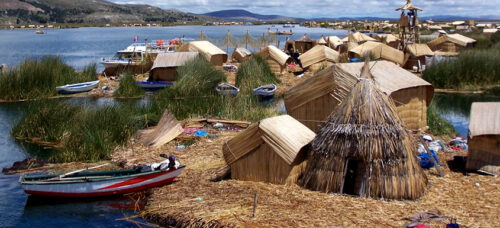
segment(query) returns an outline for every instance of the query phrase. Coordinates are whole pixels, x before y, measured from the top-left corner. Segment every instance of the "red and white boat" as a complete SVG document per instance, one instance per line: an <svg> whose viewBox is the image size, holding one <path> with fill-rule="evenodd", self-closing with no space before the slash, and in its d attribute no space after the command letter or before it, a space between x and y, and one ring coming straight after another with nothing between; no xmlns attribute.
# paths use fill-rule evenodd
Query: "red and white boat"
<svg viewBox="0 0 500 228"><path fill-rule="evenodd" d="M88 171L89 169L80 170L60 175L22 175L19 180L20 183L27 194L54 197L94 197L114 195L119 195L148 189L150 188L162 186L173 182L176 177L180 175L185 166L176 162L174 167L168 167L169 160L162 162L153 164L149 166L144 166L135 169L121 170L97 171Z"/></svg>

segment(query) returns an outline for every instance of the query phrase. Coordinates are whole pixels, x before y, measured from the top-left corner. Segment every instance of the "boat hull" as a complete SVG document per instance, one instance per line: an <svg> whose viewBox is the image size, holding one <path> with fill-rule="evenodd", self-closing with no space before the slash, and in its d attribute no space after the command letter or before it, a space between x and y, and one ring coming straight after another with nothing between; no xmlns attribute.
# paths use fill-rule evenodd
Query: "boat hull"
<svg viewBox="0 0 500 228"><path fill-rule="evenodd" d="M173 182L176 177L182 173L183 167L174 170L158 171L133 175L127 177L98 180L87 180L73 181L62 183L58 183L58 181L54 181L54 183L25 183L21 182L22 187L27 194L50 197L67 197L71 198L76 197L98 197L103 196L120 195L145 190L150 188L162 186Z"/></svg>
<svg viewBox="0 0 500 228"><path fill-rule="evenodd" d="M60 94L71 94L87 92L93 89L98 87L99 83L98 79L97 81L92 82L75 84L62 86L56 87L57 92Z"/></svg>

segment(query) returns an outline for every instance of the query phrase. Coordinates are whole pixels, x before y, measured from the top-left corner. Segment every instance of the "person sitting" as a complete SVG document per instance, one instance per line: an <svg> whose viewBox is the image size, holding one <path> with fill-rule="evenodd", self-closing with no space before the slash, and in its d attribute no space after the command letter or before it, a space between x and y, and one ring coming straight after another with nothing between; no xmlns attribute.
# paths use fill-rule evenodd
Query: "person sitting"
<svg viewBox="0 0 500 228"><path fill-rule="evenodd" d="M168 169L169 167L169 171L170 170L176 169L175 165L176 161L176 159L174 155L170 155L168 158L169 162Z"/></svg>

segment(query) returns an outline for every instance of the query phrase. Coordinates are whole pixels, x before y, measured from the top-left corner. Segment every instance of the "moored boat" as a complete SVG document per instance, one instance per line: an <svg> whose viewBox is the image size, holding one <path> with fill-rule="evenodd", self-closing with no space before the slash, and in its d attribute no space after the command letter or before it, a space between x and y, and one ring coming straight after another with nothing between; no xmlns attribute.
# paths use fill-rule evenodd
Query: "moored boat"
<svg viewBox="0 0 500 228"><path fill-rule="evenodd" d="M216 88L217 93L224 96L229 96L227 95L234 97L238 94L240 90L239 88L228 83L220 83Z"/></svg>
<svg viewBox="0 0 500 228"><path fill-rule="evenodd" d="M97 81L84 82L84 83L69 84L62 86L60 86L56 87L57 92L60 94L73 94L78 93L87 92L99 86L99 80L95 80Z"/></svg>
<svg viewBox="0 0 500 228"><path fill-rule="evenodd" d="M155 56L161 53L170 52L174 52L181 43L181 40L170 40L168 44L165 44L164 40L157 40L156 42L148 43L134 43L126 48L122 50L117 51L114 57L110 58L102 58L101 64L106 68L111 68L140 65L145 60L146 54Z"/></svg>
<svg viewBox="0 0 500 228"><path fill-rule="evenodd" d="M253 94L258 97L262 99L272 98L274 95L277 88L278 87L274 84L267 84L269 85L264 85L253 89Z"/></svg>
<svg viewBox="0 0 500 228"><path fill-rule="evenodd" d="M133 169L124 170L94 171L82 170L60 175L23 175L19 178L19 182L26 193L34 195L53 197L94 197L116 195L120 195L165 185L173 182L176 177L180 175L185 166L176 162L173 167L169 167L169 159L165 161Z"/></svg>
<svg viewBox="0 0 500 228"><path fill-rule="evenodd" d="M175 82L159 81L136 81L136 83L137 85L145 90L152 91L163 89L173 85L174 83Z"/></svg>

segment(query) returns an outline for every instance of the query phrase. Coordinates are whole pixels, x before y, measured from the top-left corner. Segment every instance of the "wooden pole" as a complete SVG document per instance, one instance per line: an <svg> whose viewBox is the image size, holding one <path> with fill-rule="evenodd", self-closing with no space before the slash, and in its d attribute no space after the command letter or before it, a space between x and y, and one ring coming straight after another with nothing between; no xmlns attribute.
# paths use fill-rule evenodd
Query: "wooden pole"
<svg viewBox="0 0 500 228"><path fill-rule="evenodd" d="M440 168L440 166L428 148L427 144L425 140L421 139L421 141L427 153L433 162L434 162L436 170L437 170L440 177L443 177L444 175L444 174Z"/></svg>
<svg viewBox="0 0 500 228"><path fill-rule="evenodd" d="M253 213L252 217L253 217L255 218L257 206L257 193L254 193L254 198L253 209Z"/></svg>

